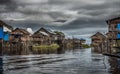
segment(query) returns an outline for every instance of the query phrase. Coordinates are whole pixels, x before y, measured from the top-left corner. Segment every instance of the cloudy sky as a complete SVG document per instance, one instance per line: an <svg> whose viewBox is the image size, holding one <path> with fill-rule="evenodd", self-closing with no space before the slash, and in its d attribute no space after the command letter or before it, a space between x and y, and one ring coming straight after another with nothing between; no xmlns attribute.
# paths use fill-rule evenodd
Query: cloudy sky
<svg viewBox="0 0 120 74"><path fill-rule="evenodd" d="M0 20L2 20L8 23L14 27L14 28L17 27L28 28L30 31L32 27L33 32L34 31L38 30L40 27L44 27L65 32L68 36L83 37L88 37L98 31L103 32L103 33L107 31L107 25L105 21L105 20L116 17L120 16L120 0L0 0Z"/></svg>

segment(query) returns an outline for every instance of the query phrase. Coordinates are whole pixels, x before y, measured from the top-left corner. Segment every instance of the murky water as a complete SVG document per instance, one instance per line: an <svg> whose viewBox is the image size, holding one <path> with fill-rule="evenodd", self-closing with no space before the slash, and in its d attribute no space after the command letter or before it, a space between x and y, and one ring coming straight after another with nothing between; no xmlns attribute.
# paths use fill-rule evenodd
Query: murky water
<svg viewBox="0 0 120 74"><path fill-rule="evenodd" d="M68 50L63 54L49 54L33 55L29 55L13 56L3 56L3 69L4 69L3 73L6 74L111 74L109 70L111 68L109 63L108 62L108 57L106 57L100 54L91 53L91 49L77 49L73 50Z"/></svg>

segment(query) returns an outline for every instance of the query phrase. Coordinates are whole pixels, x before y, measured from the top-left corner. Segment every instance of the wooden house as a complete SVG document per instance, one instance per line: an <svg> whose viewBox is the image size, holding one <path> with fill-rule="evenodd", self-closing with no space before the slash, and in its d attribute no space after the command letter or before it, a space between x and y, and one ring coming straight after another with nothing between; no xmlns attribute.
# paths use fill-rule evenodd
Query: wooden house
<svg viewBox="0 0 120 74"><path fill-rule="evenodd" d="M54 31L54 33L59 41L60 40L66 39L65 38L65 34L61 32L58 31Z"/></svg>
<svg viewBox="0 0 120 74"><path fill-rule="evenodd" d="M14 29L11 33L10 38L10 49L12 54L26 54L30 52L28 52L30 45L31 47L31 41L30 34L27 30L19 28Z"/></svg>
<svg viewBox="0 0 120 74"><path fill-rule="evenodd" d="M120 35L120 17L116 18L114 18L106 21L108 25L108 31L110 35L111 38L108 39L119 39L120 38L119 33Z"/></svg>
<svg viewBox="0 0 120 74"><path fill-rule="evenodd" d="M111 19L110 19L106 21L108 25L108 31L107 35L108 41L109 45L108 43L109 47L108 47L111 51L115 48L113 47L120 47L120 17L115 18Z"/></svg>
<svg viewBox="0 0 120 74"><path fill-rule="evenodd" d="M65 38L64 44L66 48L73 48L73 39L69 38L68 38L66 40Z"/></svg>
<svg viewBox="0 0 120 74"><path fill-rule="evenodd" d="M55 35L53 36L55 36L55 40L57 44L61 45L64 44L65 40L65 34L61 32L57 31L54 31Z"/></svg>
<svg viewBox="0 0 120 74"><path fill-rule="evenodd" d="M12 30L13 30L12 26L9 25L0 20L0 38L4 40L4 41L8 41L9 39L9 35Z"/></svg>
<svg viewBox="0 0 120 74"><path fill-rule="evenodd" d="M33 39L34 44L35 43L42 44L50 44L55 43L55 33L49 29L43 28L44 27L41 28L32 35Z"/></svg>
<svg viewBox="0 0 120 74"><path fill-rule="evenodd" d="M55 43L56 38L56 34L55 34L53 30L52 32L52 30L48 28L43 28L43 27L39 30L44 33L44 32L49 35L49 44Z"/></svg>
<svg viewBox="0 0 120 74"><path fill-rule="evenodd" d="M47 33L43 32L42 32L39 30L35 32L32 36L33 40L32 38L33 45L34 44L40 45L38 44L43 45L48 45L50 40L49 35Z"/></svg>
<svg viewBox="0 0 120 74"><path fill-rule="evenodd" d="M0 20L0 56L4 51L9 49L9 44L10 32L13 30L12 26L11 26Z"/></svg>
<svg viewBox="0 0 120 74"><path fill-rule="evenodd" d="M76 38L73 38L73 45L74 47L78 47L82 44L81 43L80 39Z"/></svg>
<svg viewBox="0 0 120 74"><path fill-rule="evenodd" d="M81 44L85 43L87 41L85 39L81 38L80 40Z"/></svg>
<svg viewBox="0 0 120 74"><path fill-rule="evenodd" d="M13 42L20 42L18 41L23 42L30 41L30 34L27 30L19 28L17 28L11 32L10 41Z"/></svg>
<svg viewBox="0 0 120 74"><path fill-rule="evenodd" d="M92 45L93 49L92 50L96 52L106 52L107 48L106 47L107 44L106 41L107 43L106 38L102 33L98 32L92 36L91 37L92 41Z"/></svg>

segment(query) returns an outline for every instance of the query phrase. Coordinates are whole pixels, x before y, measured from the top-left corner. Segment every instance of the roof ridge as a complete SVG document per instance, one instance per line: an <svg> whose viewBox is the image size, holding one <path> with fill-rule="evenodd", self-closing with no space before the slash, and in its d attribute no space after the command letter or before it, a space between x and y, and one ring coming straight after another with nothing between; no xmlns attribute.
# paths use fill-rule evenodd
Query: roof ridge
<svg viewBox="0 0 120 74"><path fill-rule="evenodd" d="M13 29L13 27L12 26L5 23L4 21L0 20L0 23L3 23L3 25L4 25L10 29L14 30ZM1 25L2 24L0 24L0 25Z"/></svg>
<svg viewBox="0 0 120 74"><path fill-rule="evenodd" d="M30 34L26 29L20 28L16 28L15 31L17 29L24 33L29 34Z"/></svg>

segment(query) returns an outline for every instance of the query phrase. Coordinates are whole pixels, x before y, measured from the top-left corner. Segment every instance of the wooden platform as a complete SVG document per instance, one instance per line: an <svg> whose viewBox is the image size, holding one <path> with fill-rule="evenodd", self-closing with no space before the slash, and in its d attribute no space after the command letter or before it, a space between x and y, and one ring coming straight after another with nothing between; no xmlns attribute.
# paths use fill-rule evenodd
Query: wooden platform
<svg viewBox="0 0 120 74"><path fill-rule="evenodd" d="M113 54L103 53L103 55L113 57L120 58L120 56L118 55Z"/></svg>

